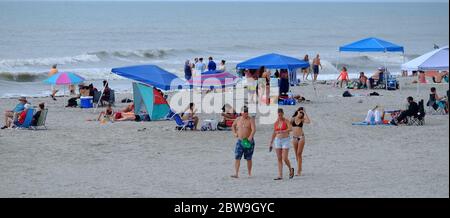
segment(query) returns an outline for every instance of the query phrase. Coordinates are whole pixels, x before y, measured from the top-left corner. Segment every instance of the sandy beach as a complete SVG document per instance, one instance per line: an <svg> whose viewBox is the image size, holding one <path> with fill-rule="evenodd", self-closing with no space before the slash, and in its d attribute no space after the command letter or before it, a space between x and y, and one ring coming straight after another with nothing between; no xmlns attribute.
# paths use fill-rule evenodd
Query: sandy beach
<svg viewBox="0 0 450 218"><path fill-rule="evenodd" d="M175 121L141 122L119 122L103 124L85 120L94 118L99 114L92 109L64 108L62 97L55 101L50 98L29 98L34 105L44 101L49 109L47 124L48 130L15 130L9 129L0 131L0 197L218 197L286 197L290 198L321 197L449 197L449 115L426 115L426 126L352 126L351 122L362 121L368 110L379 104L384 106L386 110L403 108L409 95L417 98L416 85L402 85L402 89L397 91L375 90L383 96L342 98L343 90L326 84L316 86L317 90L311 84L294 88L294 92L304 95L310 102L294 106L282 106L290 117L298 106L304 106L313 123L304 127L306 142L304 153L303 176L288 180L286 167L283 181L273 181L277 174L275 153L267 151L273 125L257 125L253 178L247 178L245 162L241 164L241 178L232 180L235 139L230 131L174 131ZM0 99L0 112L13 108L18 99ZM418 97L427 100L429 86L423 86ZM444 95L449 84L437 86L439 95ZM121 94L116 97L117 102L126 97L131 99L133 94ZM200 119L211 118L219 119L218 115L202 114ZM372 90L350 91L354 94L369 94ZM118 102L114 109L121 109L126 105ZM295 158L292 151L289 159L295 164Z"/></svg>

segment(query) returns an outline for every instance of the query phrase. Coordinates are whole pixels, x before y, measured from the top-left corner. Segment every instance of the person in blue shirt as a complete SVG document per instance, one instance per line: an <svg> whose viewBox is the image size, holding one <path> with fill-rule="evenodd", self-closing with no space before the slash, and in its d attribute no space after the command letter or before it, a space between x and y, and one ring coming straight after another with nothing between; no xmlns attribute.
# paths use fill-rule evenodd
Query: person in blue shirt
<svg viewBox="0 0 450 218"><path fill-rule="evenodd" d="M25 109L25 105L27 102L26 98L25 97L21 97L17 100L19 100L19 102L15 107L13 110L9 110L5 111L4 116L4 123L5 125L0 129L4 129L8 127L7 124L9 119L10 120L14 120L14 118L15 114L19 114L21 112Z"/></svg>
<svg viewBox="0 0 450 218"><path fill-rule="evenodd" d="M196 62L195 68L197 72L198 74L199 72L199 74L204 72L206 67L204 63L203 62L203 58L199 58L199 62L197 64Z"/></svg>
<svg viewBox="0 0 450 218"><path fill-rule="evenodd" d="M216 63L214 62L212 57L209 57L208 70L208 71L212 71L216 70Z"/></svg>

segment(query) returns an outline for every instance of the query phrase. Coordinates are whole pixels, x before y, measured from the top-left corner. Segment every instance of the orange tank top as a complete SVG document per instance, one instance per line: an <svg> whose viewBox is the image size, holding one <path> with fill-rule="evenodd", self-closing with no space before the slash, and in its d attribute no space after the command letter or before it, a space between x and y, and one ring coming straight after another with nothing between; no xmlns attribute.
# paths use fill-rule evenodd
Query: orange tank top
<svg viewBox="0 0 450 218"><path fill-rule="evenodd" d="M287 130L287 125L286 121L282 121L281 125L279 125L279 122L276 122L274 125L275 132L276 131L282 131Z"/></svg>

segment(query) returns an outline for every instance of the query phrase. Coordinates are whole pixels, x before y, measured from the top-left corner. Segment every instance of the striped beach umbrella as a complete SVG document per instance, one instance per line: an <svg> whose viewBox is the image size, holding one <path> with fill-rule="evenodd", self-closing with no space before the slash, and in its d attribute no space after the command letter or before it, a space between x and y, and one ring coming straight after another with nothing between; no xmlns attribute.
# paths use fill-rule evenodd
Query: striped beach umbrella
<svg viewBox="0 0 450 218"><path fill-rule="evenodd" d="M55 85L68 85L77 84L82 82L86 80L82 77L74 73L70 72L60 72L52 76L45 80L44 81L44 82Z"/></svg>
<svg viewBox="0 0 450 218"><path fill-rule="evenodd" d="M216 73L212 73L204 74L192 77L191 79L187 81L190 86L193 87L214 88L222 88L226 87L233 86L236 84L238 77L227 72L218 72Z"/></svg>

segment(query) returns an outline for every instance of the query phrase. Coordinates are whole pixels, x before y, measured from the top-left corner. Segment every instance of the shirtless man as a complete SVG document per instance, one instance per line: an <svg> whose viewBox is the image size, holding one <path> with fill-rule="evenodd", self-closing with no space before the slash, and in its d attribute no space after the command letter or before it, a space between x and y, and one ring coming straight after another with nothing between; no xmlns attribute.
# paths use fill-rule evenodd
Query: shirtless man
<svg viewBox="0 0 450 218"><path fill-rule="evenodd" d="M319 73L319 66L321 70L323 68L321 64L320 57L320 56L318 53L317 55L313 60L313 75L314 73L313 82L315 82L316 81Z"/></svg>
<svg viewBox="0 0 450 218"><path fill-rule="evenodd" d="M235 151L235 174L230 177L235 178L239 178L238 174L239 174L240 161L243 155L247 161L248 175L251 176L252 164L252 157L255 145L254 139L254 135L256 131L255 121L249 115L248 111L248 107L244 106L240 117L239 117L233 122L232 129L234 136L239 139L236 144ZM251 148L247 149L243 147L242 143L244 139L248 139L251 144Z"/></svg>

